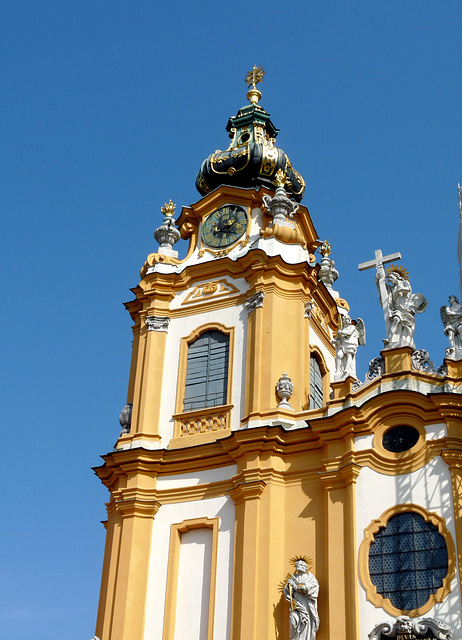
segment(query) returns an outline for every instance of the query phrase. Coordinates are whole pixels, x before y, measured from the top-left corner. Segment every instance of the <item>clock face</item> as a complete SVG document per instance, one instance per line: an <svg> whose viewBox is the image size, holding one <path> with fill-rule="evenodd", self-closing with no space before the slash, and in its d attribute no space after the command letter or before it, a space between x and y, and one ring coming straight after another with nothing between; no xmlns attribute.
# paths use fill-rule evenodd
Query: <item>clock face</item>
<svg viewBox="0 0 462 640"><path fill-rule="evenodd" d="M208 245L215 248L225 247L234 243L245 233L248 223L248 216L245 209L237 205L225 205L214 212L205 220L202 230L202 240Z"/></svg>

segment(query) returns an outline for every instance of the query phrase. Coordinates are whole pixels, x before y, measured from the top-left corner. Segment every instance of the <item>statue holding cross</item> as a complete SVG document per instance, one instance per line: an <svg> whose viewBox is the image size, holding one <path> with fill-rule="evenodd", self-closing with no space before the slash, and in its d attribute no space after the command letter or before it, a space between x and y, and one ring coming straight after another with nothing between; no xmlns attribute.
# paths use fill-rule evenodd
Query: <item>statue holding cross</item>
<svg viewBox="0 0 462 640"><path fill-rule="evenodd" d="M383 308L387 338L384 342L386 349L408 346L415 350L414 338L415 326L415 314L424 312L429 301L420 293L414 294L410 285L408 272L402 267L392 264L385 272L384 264L390 263L394 260L401 259L400 252L383 257L381 250L376 250L375 259L358 265L360 271L376 266L376 282L379 293L380 303Z"/></svg>

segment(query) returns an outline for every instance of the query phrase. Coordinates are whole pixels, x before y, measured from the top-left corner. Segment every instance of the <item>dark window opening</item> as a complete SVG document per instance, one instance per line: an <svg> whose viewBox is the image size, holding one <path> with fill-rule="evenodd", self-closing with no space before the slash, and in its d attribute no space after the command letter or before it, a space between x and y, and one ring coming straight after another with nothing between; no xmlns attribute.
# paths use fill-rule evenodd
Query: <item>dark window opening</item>
<svg viewBox="0 0 462 640"><path fill-rule="evenodd" d="M213 407L226 404L227 396L229 348L229 336L217 330L211 330L200 335L188 348L187 367L184 402L184 411L192 410L205 407Z"/></svg>
<svg viewBox="0 0 462 640"><path fill-rule="evenodd" d="M372 584L377 588L377 592L385 598L388 598L393 606L400 610L407 611L418 609L427 603L431 595L437 592L448 572L448 556L446 542L434 524L425 521L421 515L413 512L408 512L392 516L385 527L379 529L369 549L369 573Z"/></svg>
<svg viewBox="0 0 462 640"><path fill-rule="evenodd" d="M323 407L323 378L320 366L317 358L315 355L311 355L310 360L310 395L309 408L312 409Z"/></svg>
<svg viewBox="0 0 462 640"><path fill-rule="evenodd" d="M397 453L406 451L412 448L419 440L419 432L415 428L405 425L402 425L393 427L386 432L383 437L382 442L383 447L388 451Z"/></svg>

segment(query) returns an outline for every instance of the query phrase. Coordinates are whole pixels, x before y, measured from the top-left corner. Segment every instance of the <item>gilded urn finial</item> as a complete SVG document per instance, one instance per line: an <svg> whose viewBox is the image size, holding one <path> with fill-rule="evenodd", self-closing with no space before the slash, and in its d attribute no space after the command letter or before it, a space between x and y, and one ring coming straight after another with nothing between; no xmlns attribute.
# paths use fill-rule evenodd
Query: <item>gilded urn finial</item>
<svg viewBox="0 0 462 640"><path fill-rule="evenodd" d="M251 71L248 72L245 77L245 81L247 85L250 89L247 94L247 98L248 98L251 104L256 105L261 98L262 94L256 87L257 83L262 82L265 74L263 67L258 67L254 65Z"/></svg>

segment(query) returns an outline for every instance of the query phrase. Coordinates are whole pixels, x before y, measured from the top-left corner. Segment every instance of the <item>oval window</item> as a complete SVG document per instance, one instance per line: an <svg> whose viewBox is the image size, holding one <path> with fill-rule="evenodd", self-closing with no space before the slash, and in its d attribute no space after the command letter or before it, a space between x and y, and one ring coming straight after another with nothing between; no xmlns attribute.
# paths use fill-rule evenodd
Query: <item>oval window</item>
<svg viewBox="0 0 462 640"><path fill-rule="evenodd" d="M382 441L383 448L390 452L397 453L406 451L412 448L419 440L419 431L413 427L405 425L401 425L390 428L383 436Z"/></svg>

